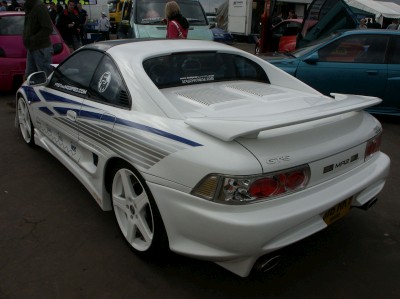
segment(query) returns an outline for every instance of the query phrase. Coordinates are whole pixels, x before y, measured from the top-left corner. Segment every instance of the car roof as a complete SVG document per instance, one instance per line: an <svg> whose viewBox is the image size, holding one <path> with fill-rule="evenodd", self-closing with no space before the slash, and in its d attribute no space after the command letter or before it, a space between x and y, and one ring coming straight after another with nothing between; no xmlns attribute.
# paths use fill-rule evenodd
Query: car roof
<svg viewBox="0 0 400 299"><path fill-rule="evenodd" d="M0 16L18 16L25 15L25 12L23 11L1 11L0 14Z"/></svg>
<svg viewBox="0 0 400 299"><path fill-rule="evenodd" d="M244 52L240 50L224 44L212 41L198 40L161 39L123 39L119 40L113 40L86 45L77 51L81 51L85 49L91 49L106 52L118 53L119 52L127 52L125 51L135 49L135 55L132 55L132 52L128 52L130 58L137 57L148 57L171 53L182 52L214 51Z"/></svg>

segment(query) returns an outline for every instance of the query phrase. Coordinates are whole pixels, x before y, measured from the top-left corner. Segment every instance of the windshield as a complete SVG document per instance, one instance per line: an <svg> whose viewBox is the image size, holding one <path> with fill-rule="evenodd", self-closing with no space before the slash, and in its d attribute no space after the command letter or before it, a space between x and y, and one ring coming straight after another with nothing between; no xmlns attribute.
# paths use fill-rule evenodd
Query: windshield
<svg viewBox="0 0 400 299"><path fill-rule="evenodd" d="M296 57L300 57L306 55L314 50L314 49L319 47L324 44L330 40L335 39L341 33L333 33L328 36L309 43L308 45L304 47L294 51L290 53L292 56Z"/></svg>
<svg viewBox="0 0 400 299"><path fill-rule="evenodd" d="M311 42L323 37L327 36L334 31L346 29L352 29L356 28L356 17L347 4L340 0L314 0L308 9L306 17L303 22L303 26L301 34L298 37L297 48L300 48Z"/></svg>
<svg viewBox="0 0 400 299"><path fill-rule="evenodd" d="M117 5L117 1L115 0L111 1L108 1L108 7L109 13L115 13L116 11Z"/></svg>
<svg viewBox="0 0 400 299"><path fill-rule="evenodd" d="M142 1L137 1L136 18L135 23L142 24L149 24L160 23L165 17L165 7L166 1ZM187 19L191 25L207 25L206 17L201 5L198 1L177 1L181 10L182 15L187 18Z"/></svg>

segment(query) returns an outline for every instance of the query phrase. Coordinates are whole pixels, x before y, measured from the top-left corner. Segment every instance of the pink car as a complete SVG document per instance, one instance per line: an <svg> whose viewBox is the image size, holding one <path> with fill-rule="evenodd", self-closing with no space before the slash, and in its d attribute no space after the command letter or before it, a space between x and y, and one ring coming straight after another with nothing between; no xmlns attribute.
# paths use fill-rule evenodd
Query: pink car
<svg viewBox="0 0 400 299"><path fill-rule="evenodd" d="M27 51L23 44L22 36L24 23L25 14L23 11L15 12L0 12L0 91L11 91L17 89L23 81L23 77L25 72ZM61 63L64 59L70 55L70 51L55 27L51 36L54 52L52 60L52 63L57 64Z"/></svg>

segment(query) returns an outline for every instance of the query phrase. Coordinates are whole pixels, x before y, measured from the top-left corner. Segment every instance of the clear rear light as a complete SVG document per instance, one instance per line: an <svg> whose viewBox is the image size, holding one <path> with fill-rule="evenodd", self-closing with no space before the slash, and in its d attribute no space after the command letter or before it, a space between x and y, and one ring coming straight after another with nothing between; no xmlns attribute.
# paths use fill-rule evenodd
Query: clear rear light
<svg viewBox="0 0 400 299"><path fill-rule="evenodd" d="M212 174L205 177L192 191L192 195L198 196L216 202L228 204L245 204L265 200L269 200L301 190L307 186L310 176L310 170L308 165L304 165L299 167L277 172L253 176L231 176Z"/></svg>
<svg viewBox="0 0 400 299"><path fill-rule="evenodd" d="M382 137L382 133L381 132L375 136L371 139L367 141L364 158L364 161L366 161L370 159L370 158L374 156L374 154L380 151L381 141Z"/></svg>

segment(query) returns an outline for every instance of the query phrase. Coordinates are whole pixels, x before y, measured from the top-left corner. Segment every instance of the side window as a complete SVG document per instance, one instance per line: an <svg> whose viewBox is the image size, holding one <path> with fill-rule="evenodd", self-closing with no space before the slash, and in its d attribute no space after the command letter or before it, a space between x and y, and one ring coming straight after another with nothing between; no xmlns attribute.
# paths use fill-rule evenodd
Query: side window
<svg viewBox="0 0 400 299"><path fill-rule="evenodd" d="M105 55L95 72L92 80L90 84L89 93L89 99L121 107L128 108L130 107L130 103L129 99L128 94L118 70L113 62L110 57L106 56Z"/></svg>
<svg viewBox="0 0 400 299"><path fill-rule="evenodd" d="M103 55L101 52L88 50L79 52L72 56L56 69L49 84L49 87L71 94L82 97L86 96L92 76L97 66Z"/></svg>
<svg viewBox="0 0 400 299"><path fill-rule="evenodd" d="M326 46L318 51L320 61L331 62L368 63L372 63L379 64L384 63L386 49L388 41L388 37L383 35L358 35L356 36L348 36L337 40Z"/></svg>
<svg viewBox="0 0 400 299"><path fill-rule="evenodd" d="M388 60L388 64L400 64L400 54L398 50L399 48L400 50L400 36L395 36L393 37L392 38L392 43L391 43L389 55Z"/></svg>

